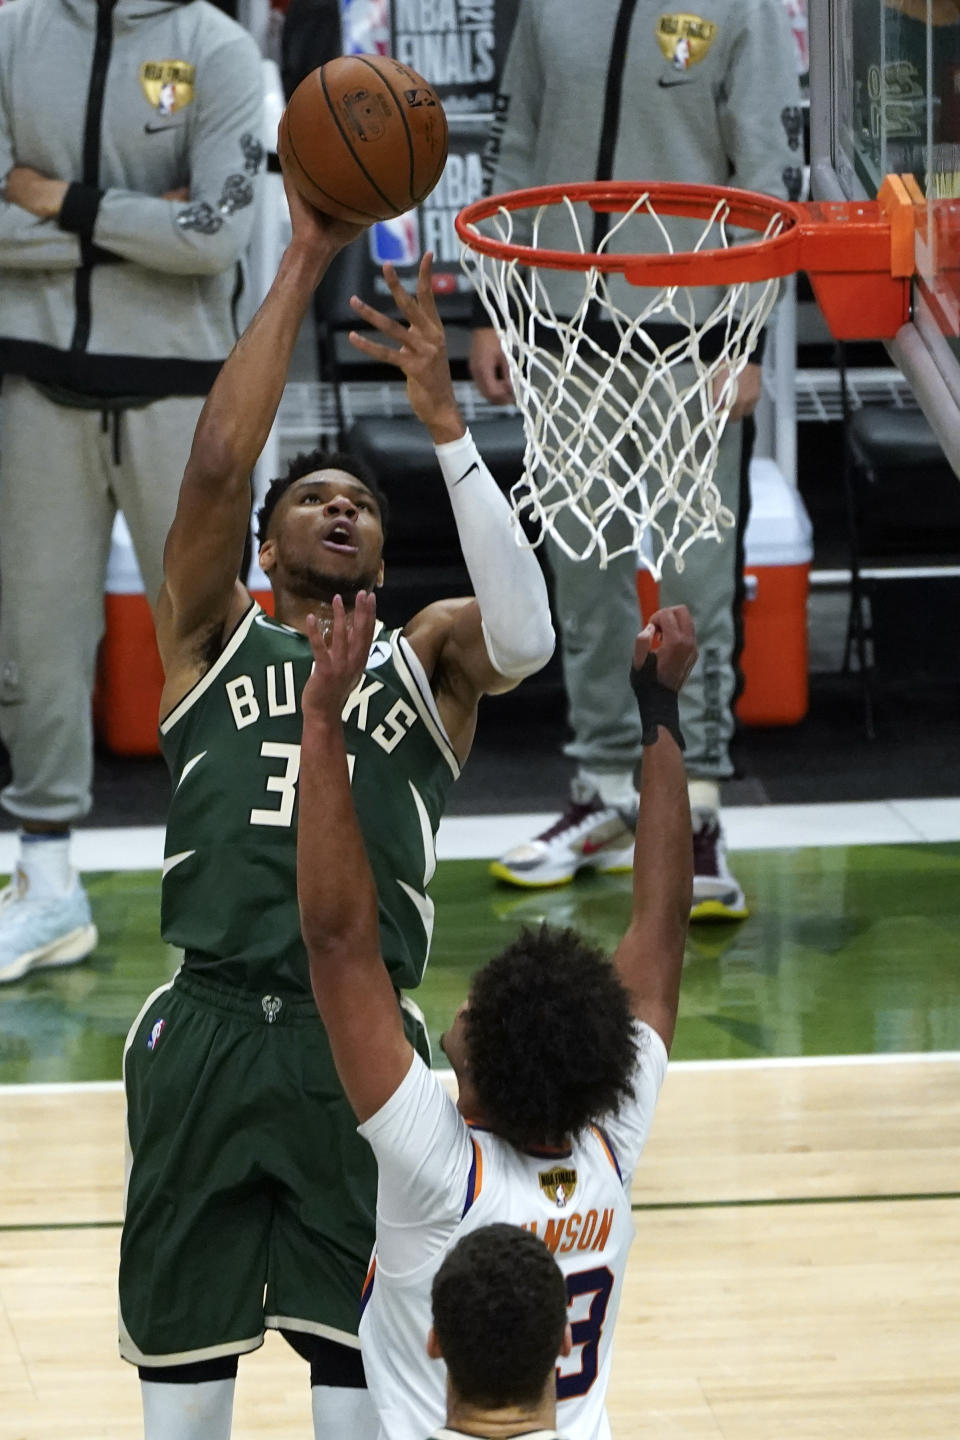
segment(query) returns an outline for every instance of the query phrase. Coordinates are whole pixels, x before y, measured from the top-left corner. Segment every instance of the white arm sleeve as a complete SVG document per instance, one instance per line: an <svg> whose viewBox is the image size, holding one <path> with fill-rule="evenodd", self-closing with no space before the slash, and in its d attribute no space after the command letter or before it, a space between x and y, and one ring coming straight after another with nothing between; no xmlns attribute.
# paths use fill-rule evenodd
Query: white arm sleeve
<svg viewBox="0 0 960 1440"><path fill-rule="evenodd" d="M491 663L503 676L517 680L542 669L554 650L555 638L550 616L546 585L539 563L530 549L517 544L518 533L516 520L467 430L462 438L435 448L451 501L463 554L481 613L484 638Z"/></svg>

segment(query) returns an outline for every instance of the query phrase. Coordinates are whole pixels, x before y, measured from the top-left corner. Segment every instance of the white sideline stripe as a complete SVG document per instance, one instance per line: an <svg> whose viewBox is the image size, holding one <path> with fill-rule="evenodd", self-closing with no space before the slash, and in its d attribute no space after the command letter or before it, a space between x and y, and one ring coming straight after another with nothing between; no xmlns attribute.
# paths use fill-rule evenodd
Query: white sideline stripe
<svg viewBox="0 0 960 1440"><path fill-rule="evenodd" d="M79 829L74 832L72 842L72 857L74 865L81 871L107 871L162 870L164 855L164 828L160 826L141 827L131 826L96 829ZM15 832L2 832L0 836L0 873L9 874L12 870L18 854L18 841Z"/></svg>
<svg viewBox="0 0 960 1440"><path fill-rule="evenodd" d="M804 847L951 842L960 840L960 797L801 805L730 806L722 813L730 850L780 850ZM494 858L546 828L557 818L555 812L444 818L438 832L437 853L440 860ZM80 871L162 870L164 842L162 826L79 829L73 835L73 860ZM0 832L0 873L10 874L16 861L19 846L15 831Z"/></svg>
<svg viewBox="0 0 960 1440"><path fill-rule="evenodd" d="M669 1062L669 1072L713 1072L738 1070L793 1069L945 1063L960 1065L960 1051L948 1052L936 1051L850 1055L829 1055L802 1057L764 1057L737 1059ZM0 1084L0 1097L10 1094L23 1095L54 1095L84 1092L97 1093L123 1092L122 1081L96 1082L49 1082ZM434 1072L445 1085L454 1085L454 1075L451 1069L438 1069Z"/></svg>

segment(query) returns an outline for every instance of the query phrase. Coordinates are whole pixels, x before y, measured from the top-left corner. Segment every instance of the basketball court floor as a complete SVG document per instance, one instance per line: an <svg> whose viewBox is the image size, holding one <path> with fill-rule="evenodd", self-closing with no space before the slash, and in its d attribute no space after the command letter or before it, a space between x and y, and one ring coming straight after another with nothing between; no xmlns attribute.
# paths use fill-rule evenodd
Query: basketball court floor
<svg viewBox="0 0 960 1440"><path fill-rule="evenodd" d="M618 1332L611 1408L617 1436L700 1437L955 1437L960 1408L955 1318L960 1297L960 969L960 800L899 798L837 803L729 805L726 822L754 914L740 926L698 926L689 937L674 1062L634 1192L637 1233ZM95 957L77 968L33 976L0 994L0 1440L40 1440L50 1434L132 1440L141 1434L136 1373L115 1357L115 1277L122 1202L123 1108L118 1078L124 1033L146 994L173 974L179 958L157 935L161 828L128 823L78 831L77 847L102 937ZM441 829L436 934L428 976L419 994L434 1042L464 994L472 971L524 922L574 923L612 947L629 913L629 877L595 877L561 890L529 894L493 884L485 859L538 826L542 815L503 812L452 816ZM305 1368L275 1336L240 1368L235 1431L238 1440L294 1440L310 1432ZM498 769L497 726L474 758L487 778ZM531 716L527 745L511 724L518 756L535 766L537 724ZM0 869L11 863L13 834L0 834Z"/></svg>

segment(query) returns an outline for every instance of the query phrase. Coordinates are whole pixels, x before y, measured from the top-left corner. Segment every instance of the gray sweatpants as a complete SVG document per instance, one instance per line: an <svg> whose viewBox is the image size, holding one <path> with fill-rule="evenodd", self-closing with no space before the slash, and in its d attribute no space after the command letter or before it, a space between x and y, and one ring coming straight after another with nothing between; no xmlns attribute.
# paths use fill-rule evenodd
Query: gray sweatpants
<svg viewBox="0 0 960 1440"><path fill-rule="evenodd" d="M103 628L103 590L115 510L122 510L130 530L147 595L154 602L161 586L163 545L174 514L180 482L203 400L195 397L162 399L103 419L101 413L54 404L26 380L8 375L3 381L0 469L0 734L11 756L12 779L0 798L5 808L20 819L71 822L88 813L91 803L92 755L91 697L97 648Z"/></svg>
<svg viewBox="0 0 960 1440"><path fill-rule="evenodd" d="M635 557L628 552L601 570L595 559L572 561L552 539L545 542L555 582L556 614L563 645L564 678L573 739L564 749L584 769L596 772L631 772L641 757L641 727L636 702L629 684L629 670L639 620ZM683 573L678 575L672 561L667 560L659 586L660 606L687 604L694 619L700 653L698 661L680 696L680 719L686 742L685 765L690 778L722 779L734 773L729 754L734 718L737 565L741 475L742 425L728 425L722 435L714 478L724 503L738 518L738 526L723 532L723 541L700 540L685 552Z"/></svg>

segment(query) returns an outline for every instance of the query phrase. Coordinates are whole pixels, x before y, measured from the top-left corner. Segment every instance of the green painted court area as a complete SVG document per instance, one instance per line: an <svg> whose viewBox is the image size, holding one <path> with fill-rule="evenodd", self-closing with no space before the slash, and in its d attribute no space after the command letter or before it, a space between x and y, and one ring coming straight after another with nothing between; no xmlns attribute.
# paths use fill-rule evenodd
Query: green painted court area
<svg viewBox="0 0 960 1440"><path fill-rule="evenodd" d="M960 843L739 852L736 869L753 907L753 918L736 926L696 926L688 943L680 1021L672 1057L683 1060L960 1049ZM118 1080L124 1036L148 993L172 977L180 955L161 941L157 929L159 878L156 872L108 872L85 877L102 939L94 958L78 967L34 975L0 991L0 1083ZM434 1043L466 993L471 973L527 923L575 924L608 949L615 946L629 913L629 877L593 877L556 891L523 893L494 885L480 860L442 862L432 888L438 916L430 968L416 998L425 1011Z"/></svg>

